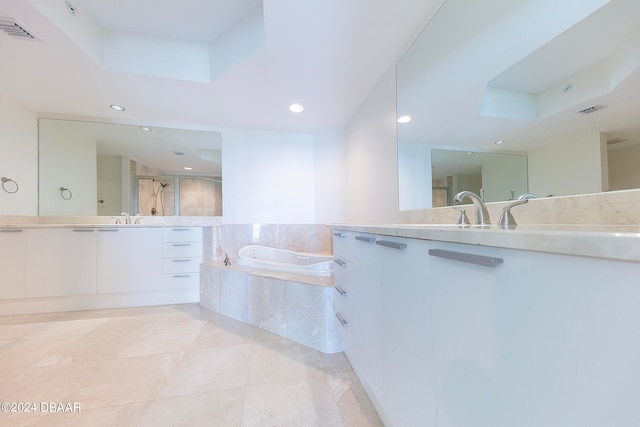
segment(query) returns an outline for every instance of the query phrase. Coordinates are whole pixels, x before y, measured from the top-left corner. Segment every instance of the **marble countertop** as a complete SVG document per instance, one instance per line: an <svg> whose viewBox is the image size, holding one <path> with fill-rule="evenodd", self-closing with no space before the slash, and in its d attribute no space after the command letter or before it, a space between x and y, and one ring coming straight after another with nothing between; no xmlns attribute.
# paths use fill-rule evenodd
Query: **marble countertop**
<svg viewBox="0 0 640 427"><path fill-rule="evenodd" d="M448 224L399 224L377 225L331 224L329 227L335 230L340 230L419 239L497 247L601 258L640 262L640 226L628 225L518 225L514 230L500 229L495 224L486 229L475 226L464 227Z"/></svg>

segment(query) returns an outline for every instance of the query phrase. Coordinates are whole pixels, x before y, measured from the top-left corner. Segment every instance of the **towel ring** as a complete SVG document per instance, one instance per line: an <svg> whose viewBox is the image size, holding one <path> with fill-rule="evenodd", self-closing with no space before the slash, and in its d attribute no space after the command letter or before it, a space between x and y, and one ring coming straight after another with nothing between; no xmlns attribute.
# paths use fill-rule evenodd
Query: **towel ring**
<svg viewBox="0 0 640 427"><path fill-rule="evenodd" d="M6 192L10 194L14 194L15 193L19 190L19 186L16 181L12 179L4 177L0 178L2 189ZM6 184L10 182L12 182L15 186L15 190L11 191L7 189Z"/></svg>
<svg viewBox="0 0 640 427"><path fill-rule="evenodd" d="M64 187L60 187L61 197L65 200L70 200L72 197L72 193L69 189ZM65 196L66 195L68 196Z"/></svg>

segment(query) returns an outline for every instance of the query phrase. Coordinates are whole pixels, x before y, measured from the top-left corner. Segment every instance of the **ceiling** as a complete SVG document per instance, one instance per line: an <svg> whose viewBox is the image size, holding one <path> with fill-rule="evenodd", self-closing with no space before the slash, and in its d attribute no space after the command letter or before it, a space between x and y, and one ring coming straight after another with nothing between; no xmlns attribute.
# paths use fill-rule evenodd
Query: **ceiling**
<svg viewBox="0 0 640 427"><path fill-rule="evenodd" d="M62 0L0 0L0 16L13 18L40 40L36 41L20 40L0 32L0 94L44 116L87 119L106 122L207 130L217 130L227 127L312 133L336 129L345 125L382 75L398 58L429 16L433 15L443 0L308 0L296 2L279 0L184 0L180 2L161 0L70 0L68 5ZM290 112L287 107L294 102L304 104L305 110L297 115ZM253 26L243 23L257 13L261 20ZM108 108L110 104L121 104L127 110L119 113ZM200 66L205 72L210 65L209 73L189 75ZM263 38L249 47L243 44L259 36Z"/></svg>

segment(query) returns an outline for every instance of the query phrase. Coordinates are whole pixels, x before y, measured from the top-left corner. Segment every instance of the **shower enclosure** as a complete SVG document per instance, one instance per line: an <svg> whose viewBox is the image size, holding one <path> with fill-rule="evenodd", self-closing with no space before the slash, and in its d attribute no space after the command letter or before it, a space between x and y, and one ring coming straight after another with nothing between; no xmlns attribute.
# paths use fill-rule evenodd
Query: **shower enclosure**
<svg viewBox="0 0 640 427"><path fill-rule="evenodd" d="M222 216L222 182L220 178L193 176L135 176L132 180L132 210L134 214L150 216Z"/></svg>

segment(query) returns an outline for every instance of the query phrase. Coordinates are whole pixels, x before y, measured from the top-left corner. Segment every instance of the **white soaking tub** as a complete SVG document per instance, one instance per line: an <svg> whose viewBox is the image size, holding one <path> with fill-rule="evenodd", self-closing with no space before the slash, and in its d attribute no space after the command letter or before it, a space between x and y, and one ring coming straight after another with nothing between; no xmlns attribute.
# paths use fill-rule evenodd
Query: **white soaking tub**
<svg viewBox="0 0 640 427"><path fill-rule="evenodd" d="M241 248L238 252L237 264L258 269L311 275L318 276L331 276L332 270L333 256L298 252L259 245L248 245Z"/></svg>

